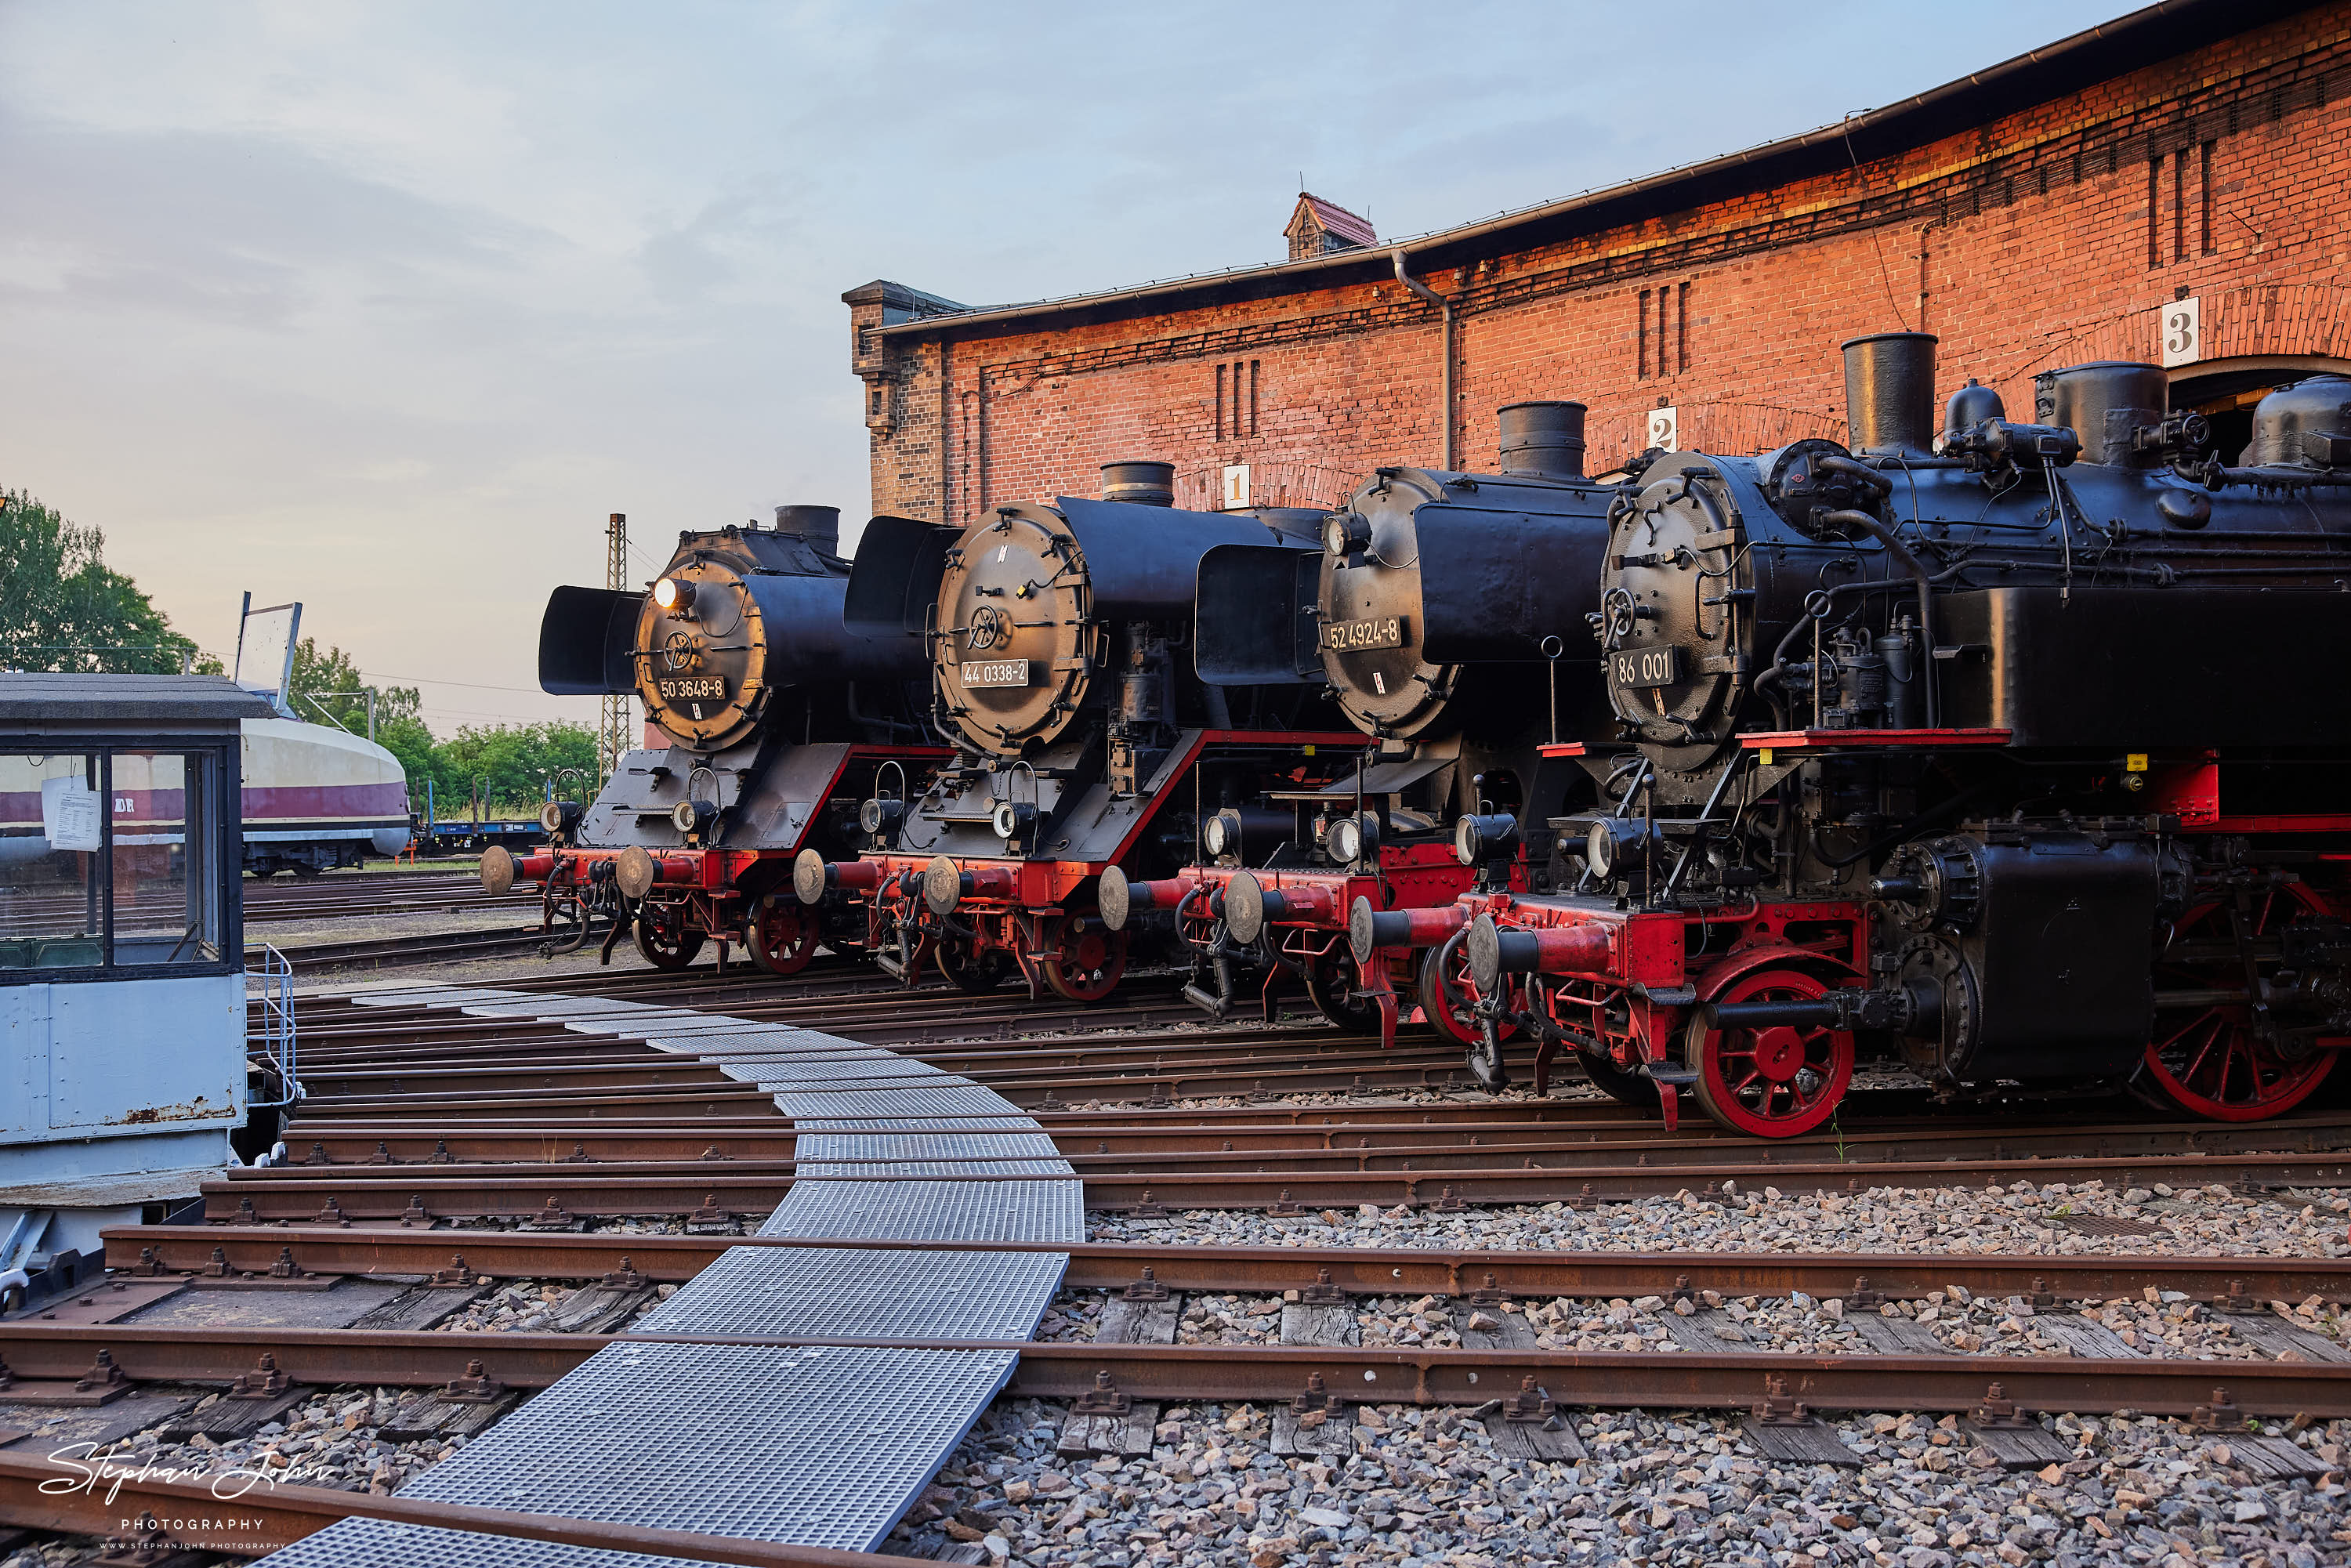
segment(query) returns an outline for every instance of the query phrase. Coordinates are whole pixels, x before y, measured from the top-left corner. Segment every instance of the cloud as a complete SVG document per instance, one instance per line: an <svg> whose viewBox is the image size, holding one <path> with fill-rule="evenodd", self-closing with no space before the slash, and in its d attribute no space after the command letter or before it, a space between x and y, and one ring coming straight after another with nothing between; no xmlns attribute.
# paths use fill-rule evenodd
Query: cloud
<svg viewBox="0 0 2351 1568"><path fill-rule="evenodd" d="M1276 258L1297 177L1402 236L1754 142L1902 96L2123 7L1991 0L1965 38L1920 51L1913 6L1595 5L1185 3L669 5L536 0L496 5L91 2L0 8L0 476L107 530L111 556L202 641L226 643L239 591L307 601L306 625L381 673L528 688L539 608L551 583L601 580L604 515L624 511L649 568L678 528L743 519L783 499L866 507L866 446L838 292L879 275L979 305L1046 297ZM427 684L428 715L593 713L592 704Z"/></svg>

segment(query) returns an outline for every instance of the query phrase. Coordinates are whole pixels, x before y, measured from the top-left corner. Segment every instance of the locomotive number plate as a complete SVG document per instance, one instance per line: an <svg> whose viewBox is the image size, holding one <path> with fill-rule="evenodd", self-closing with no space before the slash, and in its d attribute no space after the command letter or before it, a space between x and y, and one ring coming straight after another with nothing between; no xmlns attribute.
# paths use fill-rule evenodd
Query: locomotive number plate
<svg viewBox="0 0 2351 1568"><path fill-rule="evenodd" d="M1322 628L1323 647L1343 652L1395 648L1400 648L1405 641L1402 617L1391 617L1325 622Z"/></svg>
<svg viewBox="0 0 2351 1568"><path fill-rule="evenodd" d="M1610 654L1610 674L1613 684L1621 687L1647 688L1677 685L1681 679L1679 646L1667 644L1660 647L1614 652Z"/></svg>
<svg viewBox="0 0 2351 1568"><path fill-rule="evenodd" d="M988 662L966 662L959 666L962 684L967 688L997 688L1025 687L1030 684L1030 661L1023 659Z"/></svg>
<svg viewBox="0 0 2351 1568"><path fill-rule="evenodd" d="M661 677L655 684L659 695L666 701L724 702L728 696L727 682L723 676Z"/></svg>

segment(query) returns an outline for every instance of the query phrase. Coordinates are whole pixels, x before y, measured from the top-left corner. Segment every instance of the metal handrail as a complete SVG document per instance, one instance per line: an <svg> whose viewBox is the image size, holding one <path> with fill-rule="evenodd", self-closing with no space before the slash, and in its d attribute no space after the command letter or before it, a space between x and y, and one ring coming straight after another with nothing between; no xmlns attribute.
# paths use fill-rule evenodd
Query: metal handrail
<svg viewBox="0 0 2351 1568"><path fill-rule="evenodd" d="M293 976L290 961L272 945L263 944L258 978L262 981L258 996L262 1010L262 1033L258 1063L276 1077L285 1099L249 1101L248 1109L283 1108L300 1103L305 1094L298 1077L298 1035L291 988Z"/></svg>

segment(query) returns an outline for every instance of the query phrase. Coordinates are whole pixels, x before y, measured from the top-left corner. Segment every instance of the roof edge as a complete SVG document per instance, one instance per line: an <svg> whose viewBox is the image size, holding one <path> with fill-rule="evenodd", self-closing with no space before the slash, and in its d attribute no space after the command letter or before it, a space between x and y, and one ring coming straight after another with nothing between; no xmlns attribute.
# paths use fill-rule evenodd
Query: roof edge
<svg viewBox="0 0 2351 1568"><path fill-rule="evenodd" d="M2095 85L2323 5L2326 0L2158 0L2152 5L1896 102L1805 132L1469 224L1304 259L1231 268L1104 291L981 308L960 308L882 327L884 336L920 336L1133 305L1241 286L1260 296L1277 293L1291 279L1328 273L1330 284L1344 283L1346 271L1372 265L1384 275L1395 251L1426 256L1643 198L1648 201L1741 177L1747 189L1792 176L1781 168L1826 147L1860 162L1896 155L1942 139L1959 128L2043 102L2066 90ZM870 284L853 293L900 285ZM1688 205L1722 198L1713 192Z"/></svg>

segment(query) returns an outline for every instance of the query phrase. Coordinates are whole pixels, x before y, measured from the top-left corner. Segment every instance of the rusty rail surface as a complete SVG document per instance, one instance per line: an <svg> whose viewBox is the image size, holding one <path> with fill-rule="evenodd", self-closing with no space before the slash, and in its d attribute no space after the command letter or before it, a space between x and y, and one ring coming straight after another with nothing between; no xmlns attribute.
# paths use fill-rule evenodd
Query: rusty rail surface
<svg viewBox="0 0 2351 1568"><path fill-rule="evenodd" d="M103 1538L131 1538L144 1547L162 1542L247 1557L284 1547L346 1518L357 1518L644 1555L664 1555L758 1568L889 1568L923 1560L775 1543L546 1514L420 1500L338 1490L245 1481L243 1477L198 1481L141 1474L130 1465L101 1474L96 1461L63 1462L0 1453L0 1521L11 1526Z"/></svg>
<svg viewBox="0 0 2351 1568"><path fill-rule="evenodd" d="M1885 1294L1915 1299L1953 1284L1992 1296L2050 1294L2061 1300L2109 1300L2155 1288L2217 1301L2237 1284L2256 1300L2351 1300L2351 1259L2078 1255L2062 1256L1888 1253L1577 1252L1465 1249L1166 1246L1143 1243L1043 1244L905 1240L291 1227L153 1226L103 1231L108 1268L136 1274L147 1249L165 1271L196 1271L220 1249L232 1270L265 1273L288 1249L300 1268L318 1273L423 1277L463 1257L469 1272L498 1278L587 1278L615 1270L625 1255L649 1280L688 1280L728 1247L786 1246L941 1251L1044 1251L1069 1254L1068 1288L1118 1288L1135 1281L1146 1265L1172 1290L1278 1292L1313 1284L1322 1270L1345 1291L1364 1295L1453 1295L1481 1287L1489 1273L1500 1290L1526 1297L1635 1297L1668 1292L1681 1282L1732 1296L1784 1294L1796 1290L1823 1299L1850 1292L1858 1275Z"/></svg>
<svg viewBox="0 0 2351 1568"><path fill-rule="evenodd" d="M1982 1402L1991 1381L2036 1410L2102 1414L2128 1408L2165 1416L2231 1404L2247 1416L2351 1416L2351 1364L1980 1355L1803 1355L1775 1352L1653 1353L1219 1344L1176 1345L1058 1342L1023 1344L1008 1395L1062 1400L1093 1390L1104 1372L1130 1397L1185 1401L1284 1401L1307 1391L1309 1375L1319 1375L1333 1398L1360 1404L1476 1405L1517 1389L1527 1375L1556 1403L1581 1407L1739 1408L1761 1402L1767 1376L1786 1379L1785 1392L1818 1409L1960 1410ZM57 1378L86 1369L103 1347L126 1375L139 1381L222 1383L252 1367L265 1350L295 1382L425 1385L448 1381L477 1360L489 1376L515 1387L542 1387L611 1343L774 1346L844 1345L932 1350L1002 1349L1007 1342L695 1334L437 1334L434 1333L134 1327L16 1322L0 1325L0 1356L23 1375Z"/></svg>

